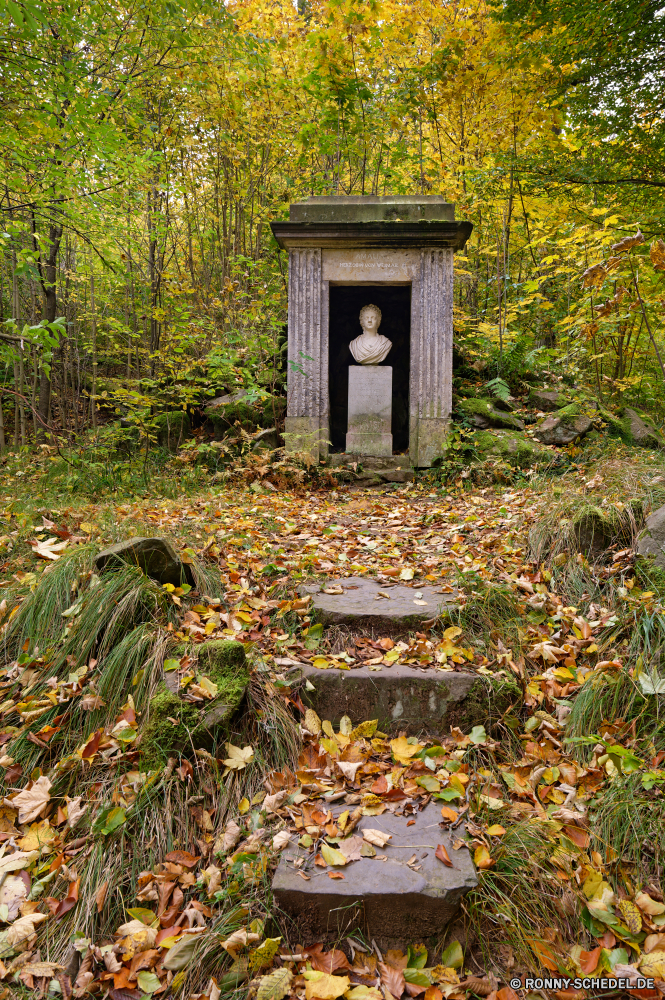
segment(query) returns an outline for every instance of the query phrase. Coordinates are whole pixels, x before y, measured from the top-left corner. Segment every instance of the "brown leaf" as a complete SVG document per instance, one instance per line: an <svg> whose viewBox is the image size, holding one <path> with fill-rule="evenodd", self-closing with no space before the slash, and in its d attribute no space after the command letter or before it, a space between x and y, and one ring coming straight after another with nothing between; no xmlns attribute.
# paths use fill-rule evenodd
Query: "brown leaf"
<svg viewBox="0 0 665 1000"><path fill-rule="evenodd" d="M80 879L76 879L75 881L70 883L69 889L66 897L62 900L61 900L55 913L55 917L59 918L63 916L73 908L78 900L79 892Z"/></svg>
<svg viewBox="0 0 665 1000"><path fill-rule="evenodd" d="M170 852L166 855L164 860L170 862L182 865L187 868L191 868L195 866L200 859L200 857L196 857L187 851L181 850L175 850Z"/></svg>
<svg viewBox="0 0 665 1000"><path fill-rule="evenodd" d="M582 951L579 956L580 969L584 975L588 975L595 971L598 965L602 948L598 947L590 951Z"/></svg>
<svg viewBox="0 0 665 1000"><path fill-rule="evenodd" d="M435 855L442 863L448 867L454 867L452 862L444 845L440 844L436 847Z"/></svg>
<svg viewBox="0 0 665 1000"><path fill-rule="evenodd" d="M105 903L109 886L108 880L103 882L97 891L95 898L98 913L101 913Z"/></svg>
<svg viewBox="0 0 665 1000"><path fill-rule="evenodd" d="M381 980L381 985L386 987L390 994L397 1000L402 996L405 988L406 982L402 971L394 968L381 961L379 965Z"/></svg>
<svg viewBox="0 0 665 1000"><path fill-rule="evenodd" d="M345 954L341 950L333 948L329 951L324 953L322 944L316 944L307 949L305 952L310 958L313 970L323 972L328 974L332 974L339 969L349 969L350 966Z"/></svg>

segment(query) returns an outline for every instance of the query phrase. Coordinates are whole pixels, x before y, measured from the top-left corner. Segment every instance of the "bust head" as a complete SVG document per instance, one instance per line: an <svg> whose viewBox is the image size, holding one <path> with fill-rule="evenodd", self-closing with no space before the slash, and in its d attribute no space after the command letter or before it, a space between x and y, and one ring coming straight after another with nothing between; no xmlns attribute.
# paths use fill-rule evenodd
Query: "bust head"
<svg viewBox="0 0 665 1000"><path fill-rule="evenodd" d="M376 335L381 322L382 316L381 310L373 304L369 304L362 307L359 317L361 326L364 333L371 335Z"/></svg>

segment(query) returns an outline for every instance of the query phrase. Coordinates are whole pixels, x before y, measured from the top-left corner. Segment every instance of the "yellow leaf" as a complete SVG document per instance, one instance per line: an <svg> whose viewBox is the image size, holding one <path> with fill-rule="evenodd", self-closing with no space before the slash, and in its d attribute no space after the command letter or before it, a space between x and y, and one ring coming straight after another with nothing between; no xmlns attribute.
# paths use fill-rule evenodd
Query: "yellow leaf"
<svg viewBox="0 0 665 1000"><path fill-rule="evenodd" d="M244 815L249 811L250 805L249 800L244 796L240 801L238 806L238 810L240 815Z"/></svg>
<svg viewBox="0 0 665 1000"><path fill-rule="evenodd" d="M635 897L635 902L641 910L651 916L660 915L665 913L665 904L653 900L646 892L640 892Z"/></svg>
<svg viewBox="0 0 665 1000"><path fill-rule="evenodd" d="M494 863L490 857L488 850L483 845L476 848L474 855L474 862L476 866L481 869L487 869L493 866Z"/></svg>
<svg viewBox="0 0 665 1000"><path fill-rule="evenodd" d="M357 740L361 738L371 739L376 732L378 725L378 720L372 720L370 721L366 721L360 724L349 734L351 741Z"/></svg>
<svg viewBox="0 0 665 1000"><path fill-rule="evenodd" d="M390 741L390 745L393 755L400 763L409 764L412 757L419 753L423 746L419 743L413 744L408 743L406 737L402 736Z"/></svg>
<svg viewBox="0 0 665 1000"><path fill-rule="evenodd" d="M654 951L650 953L642 955L639 962L639 967L644 976L661 980L665 979L665 951Z"/></svg>
<svg viewBox="0 0 665 1000"><path fill-rule="evenodd" d="M306 1000L336 1000L344 995L351 985L349 977L345 976L337 976L315 971L306 971L303 975L307 981L305 994Z"/></svg>
<svg viewBox="0 0 665 1000"><path fill-rule="evenodd" d="M324 842L321 847L321 854L328 865L335 866L343 866L347 864L347 859L341 851L331 847Z"/></svg>
<svg viewBox="0 0 665 1000"><path fill-rule="evenodd" d="M443 634L445 639L452 641L453 640L462 634L462 629L457 626L451 626L444 630Z"/></svg>
<svg viewBox="0 0 665 1000"><path fill-rule="evenodd" d="M634 902L627 899L623 899L618 902L618 907L624 919L625 924L634 935L639 934L642 928L642 917L639 909Z"/></svg>
<svg viewBox="0 0 665 1000"><path fill-rule="evenodd" d="M401 571L399 577L402 580L409 581L413 579L414 575L414 570L408 567L404 567Z"/></svg>
<svg viewBox="0 0 665 1000"><path fill-rule="evenodd" d="M248 746L241 749L227 742L227 750L229 754L228 758L224 760L224 764L231 770L240 770L246 767L253 760L254 752L252 747Z"/></svg>
<svg viewBox="0 0 665 1000"><path fill-rule="evenodd" d="M502 826L498 824L494 824L487 828L487 834L491 836L502 836L506 833L506 829Z"/></svg>

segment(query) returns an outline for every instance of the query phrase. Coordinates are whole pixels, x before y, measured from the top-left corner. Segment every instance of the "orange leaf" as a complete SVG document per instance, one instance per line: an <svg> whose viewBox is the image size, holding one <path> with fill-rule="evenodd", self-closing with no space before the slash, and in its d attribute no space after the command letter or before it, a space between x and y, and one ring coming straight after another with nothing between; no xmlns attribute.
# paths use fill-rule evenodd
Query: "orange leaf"
<svg viewBox="0 0 665 1000"><path fill-rule="evenodd" d="M55 913L55 918L60 918L75 906L78 899L80 880L80 879L70 883L69 889L66 897L62 900L60 902Z"/></svg>
<svg viewBox="0 0 665 1000"><path fill-rule="evenodd" d="M334 872L329 872L327 873L329 878L334 879L345 879L345 877L342 873L332 871Z"/></svg>
<svg viewBox="0 0 665 1000"><path fill-rule="evenodd" d="M441 991L438 987L434 986L430 986L426 991L424 995L424 1000L443 1000L443 995Z"/></svg>
<svg viewBox="0 0 665 1000"><path fill-rule="evenodd" d="M586 975L594 972L598 965L602 949L600 946L590 951L582 951L579 956L579 962L581 971Z"/></svg>
<svg viewBox="0 0 665 1000"><path fill-rule="evenodd" d="M458 817L458 813L453 809L447 806L443 806L441 809L441 814L444 820L451 822L455 822Z"/></svg>
<svg viewBox="0 0 665 1000"><path fill-rule="evenodd" d="M170 852L165 856L165 860L171 862L182 865L187 868L191 868L195 866L201 858L199 857L195 857L190 852L182 850L175 850Z"/></svg>
<svg viewBox="0 0 665 1000"><path fill-rule="evenodd" d="M497 996L498 1000L519 1000L518 996L512 988L506 986L501 989L497 992Z"/></svg>
<svg viewBox="0 0 665 1000"><path fill-rule="evenodd" d="M98 913L101 913L105 903L109 886L108 880L103 882L97 891L95 898Z"/></svg>
<svg viewBox="0 0 665 1000"><path fill-rule="evenodd" d="M564 828L564 833L575 845L581 849L585 849L589 846L590 840L590 836L588 832L575 825L566 825Z"/></svg>
<svg viewBox="0 0 665 1000"><path fill-rule="evenodd" d="M454 867L452 862L444 845L440 844L436 847L435 855L442 863L448 867Z"/></svg>
<svg viewBox="0 0 665 1000"><path fill-rule="evenodd" d="M526 940L544 967L551 971L558 971L558 967L556 963L556 957L550 948L543 942L536 939L528 938Z"/></svg>

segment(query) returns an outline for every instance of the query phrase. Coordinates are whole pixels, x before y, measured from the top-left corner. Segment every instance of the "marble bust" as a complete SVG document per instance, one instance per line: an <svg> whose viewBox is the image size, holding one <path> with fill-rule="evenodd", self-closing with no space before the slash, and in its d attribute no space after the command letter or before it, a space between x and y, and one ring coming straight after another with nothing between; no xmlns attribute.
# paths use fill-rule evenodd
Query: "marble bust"
<svg viewBox="0 0 665 1000"><path fill-rule="evenodd" d="M349 348L355 360L359 363L365 365L377 365L385 359L392 347L392 341L377 332L382 318L381 310L373 304L367 304L361 309L359 318L363 332L349 344Z"/></svg>

